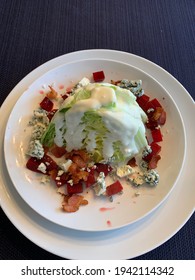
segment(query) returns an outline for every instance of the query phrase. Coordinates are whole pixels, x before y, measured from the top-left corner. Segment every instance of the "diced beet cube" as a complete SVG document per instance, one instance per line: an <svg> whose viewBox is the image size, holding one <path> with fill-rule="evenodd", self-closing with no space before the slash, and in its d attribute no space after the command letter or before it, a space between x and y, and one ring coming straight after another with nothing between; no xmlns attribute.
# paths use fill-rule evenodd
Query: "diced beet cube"
<svg viewBox="0 0 195 280"><path fill-rule="evenodd" d="M148 117L148 122L146 123L146 127L150 129L153 129L159 125L164 125L166 121L166 113L162 107L151 108L151 106L153 105L147 105L151 103L149 101L146 106L147 108L147 109L146 113ZM150 108L148 108L149 106ZM153 110L150 110L151 109Z"/></svg>
<svg viewBox="0 0 195 280"><path fill-rule="evenodd" d="M96 169L95 169L98 173L103 172L104 172L104 173L106 177L109 173L110 172L112 171L112 167L111 166L107 164L97 163L96 165Z"/></svg>
<svg viewBox="0 0 195 280"><path fill-rule="evenodd" d="M144 160L148 162L150 162L153 156L156 156L161 150L161 146L156 143L157 142L152 142L150 145L150 146L152 150L153 151L146 156L142 158L144 159Z"/></svg>
<svg viewBox="0 0 195 280"><path fill-rule="evenodd" d="M105 78L104 72L102 71L97 71L99 72L94 72L93 74L93 78L95 82L102 82Z"/></svg>
<svg viewBox="0 0 195 280"><path fill-rule="evenodd" d="M163 140L162 137L162 136L160 128L158 129L154 129L151 131L152 137L154 142L161 142Z"/></svg>
<svg viewBox="0 0 195 280"><path fill-rule="evenodd" d="M44 173L38 170L38 166L42 163L42 161L36 158L32 157L30 157L27 162L26 165L27 169L28 169L35 172L40 173Z"/></svg>
<svg viewBox="0 0 195 280"><path fill-rule="evenodd" d="M87 188L93 185L96 181L95 174L95 170L93 169L91 169L87 178L87 181L85 181L86 188Z"/></svg>
<svg viewBox="0 0 195 280"><path fill-rule="evenodd" d="M156 154L160 153L161 149L161 146L156 143L157 142L153 142L150 144L152 151L153 155Z"/></svg>
<svg viewBox="0 0 195 280"><path fill-rule="evenodd" d="M136 100L140 107L145 111L145 108L150 99L150 97L145 94L141 95L143 96L137 97L137 99Z"/></svg>
<svg viewBox="0 0 195 280"><path fill-rule="evenodd" d="M153 155L151 159L148 164L148 168L150 169L154 169L157 168L157 164L158 162L161 158L161 156L159 155Z"/></svg>
<svg viewBox="0 0 195 280"><path fill-rule="evenodd" d="M71 92L72 91L67 91L65 94L61 95L62 99L64 100L68 98L70 96Z"/></svg>
<svg viewBox="0 0 195 280"><path fill-rule="evenodd" d="M127 165L131 166L132 167L136 167L137 165L135 157L134 157L128 161Z"/></svg>
<svg viewBox="0 0 195 280"><path fill-rule="evenodd" d="M159 101L155 98L150 101L154 107L155 110L157 107L162 107Z"/></svg>
<svg viewBox="0 0 195 280"><path fill-rule="evenodd" d="M58 166L56 162L49 156L48 155L44 155L43 159L42 157L42 162L46 164L47 168L47 171L50 171L58 168Z"/></svg>
<svg viewBox="0 0 195 280"><path fill-rule="evenodd" d="M107 186L106 190L106 194L107 196L111 196L120 192L124 189L123 188L120 182L118 180L112 184L108 186Z"/></svg>
<svg viewBox="0 0 195 280"><path fill-rule="evenodd" d="M159 102L155 97L154 99L150 100L147 104L145 108L146 111L152 108L152 109L156 109L157 107L161 107L162 108L161 104Z"/></svg>
<svg viewBox="0 0 195 280"><path fill-rule="evenodd" d="M67 183L67 191L69 195L75 194L78 193L82 193L83 191L83 186L81 182L79 182L79 183L71 185L72 184Z"/></svg>
<svg viewBox="0 0 195 280"><path fill-rule="evenodd" d="M52 111L54 105L52 101L47 97L45 97L40 104L41 108L49 112Z"/></svg>
<svg viewBox="0 0 195 280"><path fill-rule="evenodd" d="M147 124L145 124L147 128L153 130L158 127L158 122L156 121L154 121L150 119L145 123Z"/></svg>
<svg viewBox="0 0 195 280"><path fill-rule="evenodd" d="M57 109L52 109L51 111L47 113L47 116L49 119L50 122L51 120L57 111Z"/></svg>
<svg viewBox="0 0 195 280"><path fill-rule="evenodd" d="M29 159L26 164L26 167L30 170L38 173L49 174L50 171L55 169L57 168L57 164L56 163L52 158L47 155L43 155L45 156L41 159L38 159L34 157L29 158ZM45 173L40 170L38 168L41 163L43 163L46 167Z"/></svg>
<svg viewBox="0 0 195 280"><path fill-rule="evenodd" d="M67 182L69 179L68 173L65 173L65 172L61 175L59 176L58 174L59 170L53 170L49 172L50 175L53 180L54 180L57 187L60 187L66 184L67 184Z"/></svg>

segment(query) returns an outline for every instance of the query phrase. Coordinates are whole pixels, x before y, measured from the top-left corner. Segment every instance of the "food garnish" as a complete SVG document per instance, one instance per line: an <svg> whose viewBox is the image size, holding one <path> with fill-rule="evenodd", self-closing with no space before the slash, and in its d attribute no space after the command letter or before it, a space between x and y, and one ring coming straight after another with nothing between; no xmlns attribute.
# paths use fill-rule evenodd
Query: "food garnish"
<svg viewBox="0 0 195 280"><path fill-rule="evenodd" d="M48 176L54 182L58 189L65 186L64 191L58 191L63 197L62 209L66 212L75 212L79 210L80 206L89 204L84 195L88 188L92 188L96 196L108 197L112 202L113 196L123 193L122 179L128 181L134 188L147 184L155 187L159 181L159 175L156 169L160 158L161 147L159 143L163 141L163 136L160 128L166 123L166 112L160 103L156 98L152 99L144 93L141 80L120 80L109 83L104 82L105 76L103 71L93 72L94 81L84 78L60 97L53 86L48 86L49 90L40 103L38 108L34 111L32 119L29 123L32 127L32 133L27 153L28 159L26 165L28 169L46 176L48 183ZM113 183L107 185L106 176L112 177ZM150 140L148 140L148 131L150 135ZM41 182L45 182L42 177Z"/></svg>

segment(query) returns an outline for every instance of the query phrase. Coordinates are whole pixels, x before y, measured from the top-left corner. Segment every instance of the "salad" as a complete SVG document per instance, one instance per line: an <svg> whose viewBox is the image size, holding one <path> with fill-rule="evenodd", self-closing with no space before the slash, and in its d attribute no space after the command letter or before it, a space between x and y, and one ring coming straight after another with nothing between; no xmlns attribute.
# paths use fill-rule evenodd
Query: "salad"
<svg viewBox="0 0 195 280"><path fill-rule="evenodd" d="M58 192L63 196L62 209L66 212L73 212L78 211L81 205L87 205L88 201L84 198L85 189L92 188L97 196L104 196L112 200L115 195L122 193L123 189L121 180L125 180L135 188L145 184L156 186L159 181L159 175L156 169L160 156L161 147L159 143L163 140L160 127L166 123L166 113L162 106L156 98L152 99L144 93L141 80L121 80L108 83L104 82L105 76L103 71L93 72L93 81L84 78L72 88L67 89L65 95L59 95L53 86L48 86L49 90L35 111L29 124L32 128L32 132L27 153L28 157L26 167L32 171L42 174L41 183L47 183L51 180L55 182ZM106 185L106 176L110 176L114 182L110 185Z"/></svg>

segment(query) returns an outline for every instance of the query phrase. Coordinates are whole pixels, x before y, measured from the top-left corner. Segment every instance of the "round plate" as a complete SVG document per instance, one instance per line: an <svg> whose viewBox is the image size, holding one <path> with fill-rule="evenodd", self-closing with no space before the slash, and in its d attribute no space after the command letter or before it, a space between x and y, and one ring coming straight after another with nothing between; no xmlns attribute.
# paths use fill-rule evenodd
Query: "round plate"
<svg viewBox="0 0 195 280"><path fill-rule="evenodd" d="M186 154L186 158L181 176L172 192L162 205L145 218L133 224L117 230L91 233L92 232L78 231L59 226L45 219L30 208L18 194L11 182L5 164L3 154L3 139L0 137L0 162L1 166L0 171L0 198L1 206L8 217L15 226L30 240L44 249L65 258L76 259L126 259L135 257L150 251L163 243L176 233L185 223L194 211L194 181L195 177L191 170L195 156L192 138L193 140L195 136L195 131L191 129L191 120L195 119L194 104L192 98L177 80L164 70L155 64L143 58L123 52L107 50L88 50L68 54L57 58L48 62L36 69L21 81L13 90L7 98L1 108L0 115L1 119L0 126L1 132L4 133L6 124L10 113L17 100L26 89L31 84L38 78L49 70L60 65L82 59L92 58L93 59L113 59L121 62L128 63L141 69L156 78L167 90L174 99L182 115L186 132L187 147Z"/></svg>
<svg viewBox="0 0 195 280"><path fill-rule="evenodd" d="M127 64L109 60L96 60L88 59L66 64L53 69L42 76L31 85L18 100L12 111L6 127L4 143L4 151L7 168L10 176L17 190L26 203L42 216L53 222L66 227L78 230L95 231L109 230L119 228L132 223L144 217L152 211L163 202L172 189L182 169L185 152L185 135L182 120L176 105L172 98L164 88L154 79L151 76L140 70ZM79 211L72 213L64 213L61 208L62 198L57 192L56 186L51 182L45 185L41 184L42 175L30 171L25 167L27 160L26 153L30 139L31 133L28 123L32 116L34 110L38 108L43 98L43 91L48 92L48 87L45 85L53 85L58 92L65 93L66 88L72 86L84 77L91 79L94 70L97 71L103 70L106 77L105 82L109 82L113 80L129 79L133 80L138 79L142 79L144 91L152 98L157 98L167 113L167 123L162 127L163 138L161 154L162 158L158 165L158 171L160 175L160 182L157 187L146 186L137 188L133 188L123 180L123 184L124 190L122 195L115 195L112 204L108 198L95 196L93 189L87 189L84 193L84 197L88 200L89 204L84 207L80 207ZM178 139L177 145L174 145L176 139ZM139 191L139 196L134 195ZM113 183L111 179L109 183Z"/></svg>

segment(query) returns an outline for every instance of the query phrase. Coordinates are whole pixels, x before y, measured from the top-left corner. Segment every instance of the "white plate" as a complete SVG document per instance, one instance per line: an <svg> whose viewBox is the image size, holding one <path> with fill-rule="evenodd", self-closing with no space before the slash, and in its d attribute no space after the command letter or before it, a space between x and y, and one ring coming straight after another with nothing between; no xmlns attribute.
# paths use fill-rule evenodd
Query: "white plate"
<svg viewBox="0 0 195 280"><path fill-rule="evenodd" d="M65 63L87 58L98 59L113 59L121 62L128 63L141 69L154 77L164 86L174 99L181 112L185 126L187 143L186 159L180 179L170 195L161 206L145 218L140 221L119 230L99 232L92 233L88 232L71 230L57 225L43 218L31 209L18 194L11 182L5 166L3 155L3 139L0 138L1 143L0 158L1 165L0 172L0 192L1 206L8 217L15 226L28 238L33 242L48 251L65 258L76 259L122 259L133 258L150 251L166 241L180 229L190 217L194 210L194 182L195 176L191 169L195 158L193 143L195 132L191 127L191 120L195 119L194 104L191 97L178 81L174 79L171 75L161 68L153 63L140 57L122 52L106 50L87 50L65 55L48 62L35 70L22 80L12 91L2 106L0 114L1 119L0 128L3 134L10 113L17 100L30 84L47 71Z"/></svg>
<svg viewBox="0 0 195 280"><path fill-rule="evenodd" d="M116 62L118 61L88 59L66 64L65 64L48 72L35 81L24 93L17 102L9 118L5 132L4 147L5 160L9 174L17 190L26 203L41 215L53 222L66 227L79 230L94 231L99 231L115 229L132 223L142 218L159 206L168 195L172 189L181 172L185 153L185 135L182 120L176 105L171 97L165 89L154 79L142 71L127 64ZM32 116L34 110L38 108L40 103L44 97L40 92L44 91L48 93L48 87L41 85L49 85L53 84L56 90L60 92L59 88L63 88L62 93L68 87L75 84L84 77L91 79L92 73L103 69L106 77L105 82L109 82L112 80L119 80L124 78L131 79L141 79L143 82L143 87L146 93L152 98L156 97L167 112L167 122L162 128L163 138L163 142L159 143L162 147L161 155L162 159L158 165L158 171L160 175L160 182L157 187L152 187L146 186L138 188L133 188L123 180L124 191L122 195L115 196L112 204L108 198L95 196L93 190L89 189L84 193L84 197L90 202L86 207L80 207L79 211L72 213L66 213L61 210L62 197L57 193L57 189L52 182L46 185L40 184L42 175L30 171L25 167L27 160L26 154L30 137L30 130L28 123ZM135 194L138 190L140 195L136 197ZM174 145L176 139L178 139L177 145Z"/></svg>

